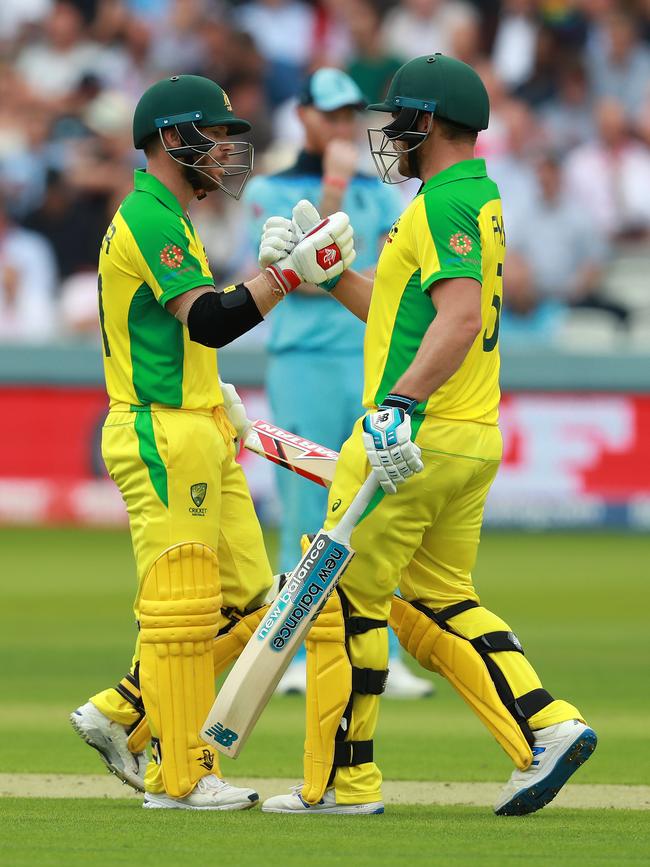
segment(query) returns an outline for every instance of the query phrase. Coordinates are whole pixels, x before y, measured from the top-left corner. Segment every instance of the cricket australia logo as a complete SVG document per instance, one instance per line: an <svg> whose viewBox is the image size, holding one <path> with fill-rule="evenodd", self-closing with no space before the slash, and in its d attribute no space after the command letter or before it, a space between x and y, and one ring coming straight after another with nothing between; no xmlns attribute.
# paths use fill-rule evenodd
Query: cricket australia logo
<svg viewBox="0 0 650 867"><path fill-rule="evenodd" d="M201 508L207 493L207 483L197 483L190 486L190 495L195 507L189 509L190 513L196 516L203 516L207 513L207 508Z"/></svg>
<svg viewBox="0 0 650 867"><path fill-rule="evenodd" d="M162 264L169 268L176 269L180 267L184 259L184 254L181 248L171 243L164 246L160 253L160 260Z"/></svg>

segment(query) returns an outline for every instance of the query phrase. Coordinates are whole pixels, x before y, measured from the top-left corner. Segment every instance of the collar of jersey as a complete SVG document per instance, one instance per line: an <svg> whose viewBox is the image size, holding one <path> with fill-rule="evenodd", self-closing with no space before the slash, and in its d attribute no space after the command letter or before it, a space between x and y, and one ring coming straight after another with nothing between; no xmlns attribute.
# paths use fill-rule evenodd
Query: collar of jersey
<svg viewBox="0 0 650 867"><path fill-rule="evenodd" d="M170 190L159 180L154 176L147 173L145 169L136 169L134 173L134 187L136 191L140 191L148 193L156 197L160 202L179 216L184 216L182 207L178 200Z"/></svg>
<svg viewBox="0 0 650 867"><path fill-rule="evenodd" d="M478 159L465 160L455 164L440 172L429 179L421 188L419 192L421 193L442 185L455 181L470 178L478 178L487 176L485 159Z"/></svg>

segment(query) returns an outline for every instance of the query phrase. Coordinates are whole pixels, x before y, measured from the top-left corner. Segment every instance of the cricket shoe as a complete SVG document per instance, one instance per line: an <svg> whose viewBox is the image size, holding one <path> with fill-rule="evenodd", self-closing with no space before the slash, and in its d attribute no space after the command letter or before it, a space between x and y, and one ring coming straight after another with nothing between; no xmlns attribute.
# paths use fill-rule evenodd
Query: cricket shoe
<svg viewBox="0 0 650 867"><path fill-rule="evenodd" d="M348 815L375 814L384 814L384 805L381 801L363 804L337 804L334 788L328 789L321 800L315 804L311 804L305 801L301 795L302 784L291 788L290 794L274 796L264 801L261 811L271 813L304 814L344 814Z"/></svg>
<svg viewBox="0 0 650 867"><path fill-rule="evenodd" d="M144 792L144 777L147 761L146 752L133 753L127 748L128 729L100 712L90 701L75 710L70 716L72 726L79 736L90 746L97 750L109 771L136 790Z"/></svg>
<svg viewBox="0 0 650 867"><path fill-rule="evenodd" d="M416 699L431 696L434 692L434 685L430 680L415 676L401 658L397 657L389 659L389 672L384 693L384 697L392 699Z"/></svg>
<svg viewBox="0 0 650 867"><path fill-rule="evenodd" d="M532 749L533 761L526 771L515 770L500 794L494 808L496 815L523 815L534 812L552 801L571 776L591 755L596 748L597 737L595 732L580 720L571 720L535 731L535 743Z"/></svg>
<svg viewBox="0 0 650 867"><path fill-rule="evenodd" d="M259 794L252 789L235 787L214 775L210 774L200 779L194 789L187 796L180 798L172 797L164 793L159 794L145 793L143 807L153 809L217 810L224 811L242 810L252 808L259 800Z"/></svg>

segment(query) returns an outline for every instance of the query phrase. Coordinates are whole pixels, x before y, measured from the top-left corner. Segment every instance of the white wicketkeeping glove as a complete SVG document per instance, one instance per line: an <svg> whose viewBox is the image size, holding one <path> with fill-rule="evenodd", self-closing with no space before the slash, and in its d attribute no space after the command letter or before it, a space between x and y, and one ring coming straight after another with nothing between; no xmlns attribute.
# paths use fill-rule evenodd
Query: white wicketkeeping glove
<svg viewBox="0 0 650 867"><path fill-rule="evenodd" d="M292 252L268 266L265 271L277 284L278 292L284 295L296 289L301 283L306 282L319 284L338 276L351 265L357 255L354 249L353 231L348 215L342 212L338 212L324 219L313 228L297 243Z"/></svg>
<svg viewBox="0 0 650 867"><path fill-rule="evenodd" d="M411 476L424 468L421 458L421 450L411 439L411 419L410 414L416 406L416 401L404 396L391 394L387 396L377 411L366 416L363 421L362 438L369 462L383 490L390 495L396 493L398 486Z"/></svg>
<svg viewBox="0 0 650 867"><path fill-rule="evenodd" d="M244 405L238 393L232 384L226 383L219 378L219 382L224 400L224 408L231 423L237 432L237 442L240 446L241 444L252 427L252 422L248 419Z"/></svg>
<svg viewBox="0 0 650 867"><path fill-rule="evenodd" d="M281 217L270 217L263 226L258 257L260 268L264 269L292 252L297 243L322 220L318 211L310 201L303 199L294 206L291 220Z"/></svg>

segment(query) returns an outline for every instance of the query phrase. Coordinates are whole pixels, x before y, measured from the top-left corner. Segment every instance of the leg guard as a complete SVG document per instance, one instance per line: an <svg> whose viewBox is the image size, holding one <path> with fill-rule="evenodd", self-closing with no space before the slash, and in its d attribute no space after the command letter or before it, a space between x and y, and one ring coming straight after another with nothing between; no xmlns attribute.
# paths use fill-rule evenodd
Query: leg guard
<svg viewBox="0 0 650 867"><path fill-rule="evenodd" d="M480 718L515 764L522 770L528 768L532 760L531 746L534 742L527 719L554 700L544 689L534 688L516 698L505 676L491 655L502 652L524 654L518 640L502 621L484 609L485 620L497 629L470 638L462 634L463 628L456 620L461 614L480 607L475 601L462 602L436 613L418 603L410 603L398 597L394 597L389 621L404 648L427 669L442 674L454 687ZM455 621L453 627L448 624L451 619Z"/></svg>
<svg viewBox="0 0 650 867"><path fill-rule="evenodd" d="M269 606L265 605L247 613L230 608L222 610L222 614L228 618L229 623L221 629L214 643L214 677L218 677L228 666L238 658L248 641L255 632L262 619L266 616Z"/></svg>
<svg viewBox="0 0 650 867"><path fill-rule="evenodd" d="M161 765L162 780L154 781L148 770L146 787L158 789L161 781L165 792L174 797L182 797L188 794L202 777L217 771L214 754L199 737L199 730L214 700L214 673L213 654L214 640L222 620L218 560L213 550L201 544L185 543L174 546L163 553L153 565L143 582L140 597L140 637L141 643L140 680L143 698L154 741L156 759Z"/></svg>
<svg viewBox="0 0 650 867"><path fill-rule="evenodd" d="M373 740L345 740L351 730L353 694L378 696L384 691L388 671L382 669L358 668L351 665L347 647L350 634L361 634L369 629L386 628L388 622L345 616L347 601L339 590L332 594L310 630L306 642L307 656L306 732L302 797L309 803L317 803L322 797L327 787L332 784L337 769L353 767L373 761Z"/></svg>

